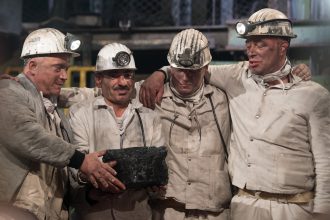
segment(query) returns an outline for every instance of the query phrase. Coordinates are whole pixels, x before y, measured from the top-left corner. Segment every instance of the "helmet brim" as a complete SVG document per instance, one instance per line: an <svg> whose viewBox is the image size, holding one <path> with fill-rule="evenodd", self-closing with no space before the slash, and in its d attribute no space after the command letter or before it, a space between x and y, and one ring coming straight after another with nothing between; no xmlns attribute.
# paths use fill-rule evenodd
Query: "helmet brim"
<svg viewBox="0 0 330 220"><path fill-rule="evenodd" d="M69 51L68 52L64 52L52 53L44 53L34 54L21 56L20 58L23 59L31 58L36 57L47 57L47 56L51 57L52 55L61 54L67 54L71 56L72 57L79 57L80 55L80 54L75 52Z"/></svg>
<svg viewBox="0 0 330 220"><path fill-rule="evenodd" d="M295 35L287 35L283 36L285 35L269 34L247 34L245 35L238 35L237 37L239 38L246 39L250 37L255 37L259 36L264 37L262 36L267 37L272 37L287 38L297 38L297 35L293 34Z"/></svg>

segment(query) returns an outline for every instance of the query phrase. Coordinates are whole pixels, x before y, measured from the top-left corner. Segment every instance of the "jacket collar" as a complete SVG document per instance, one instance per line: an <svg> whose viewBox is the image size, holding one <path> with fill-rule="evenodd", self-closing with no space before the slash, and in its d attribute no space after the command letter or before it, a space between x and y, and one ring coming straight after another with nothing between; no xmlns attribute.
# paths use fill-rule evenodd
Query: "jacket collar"
<svg viewBox="0 0 330 220"><path fill-rule="evenodd" d="M35 94L36 96L36 93L39 97L40 93L37 89L34 83L23 73L22 73L17 76L18 80L19 78L19 83L27 90Z"/></svg>
<svg viewBox="0 0 330 220"><path fill-rule="evenodd" d="M276 88L285 90L289 90L290 89L294 86L302 81L303 80L299 77L291 73L287 76L289 77L289 82L284 84L284 89L282 85L283 84L279 84L272 86L268 87L270 88ZM246 67L245 71L247 76L247 78L248 78L254 81L252 77L252 75L248 68Z"/></svg>
<svg viewBox="0 0 330 220"><path fill-rule="evenodd" d="M169 86L169 83L166 83L164 86L164 93L162 97L165 98L171 98L176 100L177 99L178 99L172 92ZM205 83L204 92L203 96L205 97L206 96L212 93L213 93L212 87L209 84Z"/></svg>

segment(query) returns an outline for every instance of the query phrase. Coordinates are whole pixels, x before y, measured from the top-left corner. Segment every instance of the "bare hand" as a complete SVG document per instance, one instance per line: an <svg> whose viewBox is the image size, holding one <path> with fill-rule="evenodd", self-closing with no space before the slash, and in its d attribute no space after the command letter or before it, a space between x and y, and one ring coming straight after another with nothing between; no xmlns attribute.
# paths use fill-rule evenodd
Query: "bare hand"
<svg viewBox="0 0 330 220"><path fill-rule="evenodd" d="M84 161L80 168L80 171L84 173L89 181L92 183L95 188L101 188L102 190L114 192L119 192L126 189L125 185L115 177L116 173L116 171L112 168L117 163L113 162L107 163L102 163L98 158L104 155L106 151L104 150L105 151L93 152L95 153L86 154Z"/></svg>
<svg viewBox="0 0 330 220"><path fill-rule="evenodd" d="M307 81L311 80L311 72L309 67L305 64L298 64L298 65L293 67L293 69L292 74L297 76L299 77L305 81Z"/></svg>
<svg viewBox="0 0 330 220"><path fill-rule="evenodd" d="M160 105L162 96L163 96L164 90L164 78L165 80L164 74L160 71L155 71L152 75L147 78L142 84L140 90L139 99L140 97L140 102L146 107L153 109L155 108L155 104L156 102L159 106Z"/></svg>

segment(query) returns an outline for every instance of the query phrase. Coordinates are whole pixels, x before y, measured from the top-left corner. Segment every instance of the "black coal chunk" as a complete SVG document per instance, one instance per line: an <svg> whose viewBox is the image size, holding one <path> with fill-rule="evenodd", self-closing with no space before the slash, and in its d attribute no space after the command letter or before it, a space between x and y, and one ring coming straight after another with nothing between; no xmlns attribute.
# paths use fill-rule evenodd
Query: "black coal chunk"
<svg viewBox="0 0 330 220"><path fill-rule="evenodd" d="M125 184L126 188L131 189L137 189L144 188L150 186L157 186L166 185L168 181L168 169L165 160L167 153L166 147L136 147L121 149L107 150L106 154L103 157L103 162L117 161L117 165L114 167L117 172L117 178Z"/></svg>

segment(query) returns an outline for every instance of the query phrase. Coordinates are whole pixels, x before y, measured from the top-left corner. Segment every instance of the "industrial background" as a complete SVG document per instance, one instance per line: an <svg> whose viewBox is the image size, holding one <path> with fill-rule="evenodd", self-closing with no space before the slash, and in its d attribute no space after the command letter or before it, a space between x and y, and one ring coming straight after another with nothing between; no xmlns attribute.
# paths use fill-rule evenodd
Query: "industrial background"
<svg viewBox="0 0 330 220"><path fill-rule="evenodd" d="M18 74L21 69L22 64L19 58L21 46L28 33L40 27L53 27L65 32L69 32L78 36L84 41L80 57L72 61L73 67L69 69L69 78L65 86L81 86L94 87L93 68L98 50L103 46L111 42L119 42L125 44L133 51L138 69L137 74L138 79L145 77L160 67L167 64L166 56L173 36L181 30L190 27L196 28L204 33L209 41L214 63L220 64L231 63L246 59L244 51L244 40L237 38L234 26L238 20L246 19L254 12L262 8L268 7L277 9L287 14L289 18L293 20L294 32L299 36L291 42L291 48L289 52L290 59L295 63L303 62L309 65L312 70L313 80L318 81L330 90L330 64L328 60L330 53L330 0L0 0L0 73Z"/></svg>

